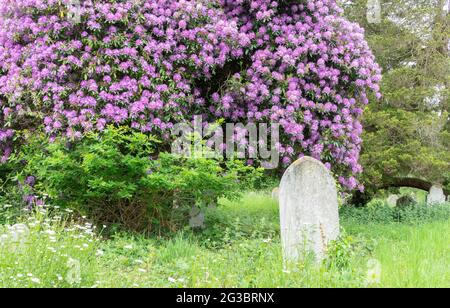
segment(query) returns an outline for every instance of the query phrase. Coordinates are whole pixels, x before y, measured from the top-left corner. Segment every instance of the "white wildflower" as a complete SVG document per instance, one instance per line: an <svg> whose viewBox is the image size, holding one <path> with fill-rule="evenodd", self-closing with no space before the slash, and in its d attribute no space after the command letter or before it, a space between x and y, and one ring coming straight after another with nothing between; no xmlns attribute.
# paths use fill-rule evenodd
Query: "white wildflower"
<svg viewBox="0 0 450 308"><path fill-rule="evenodd" d="M39 278L31 278L31 282L38 284L42 283L41 282Z"/></svg>
<svg viewBox="0 0 450 308"><path fill-rule="evenodd" d="M66 280L69 284L73 285L74 284L79 284L81 281L81 265L79 261L75 259L69 258L68 262L67 263L68 271L66 276Z"/></svg>
<svg viewBox="0 0 450 308"><path fill-rule="evenodd" d="M23 242L28 236L30 232L29 228L24 224L16 224L9 228L11 239L15 242Z"/></svg>
<svg viewBox="0 0 450 308"><path fill-rule="evenodd" d="M46 230L45 233L52 236L56 235L56 232L52 230Z"/></svg>
<svg viewBox="0 0 450 308"><path fill-rule="evenodd" d="M381 281L382 267L381 262L375 259L370 259L367 264L368 271L367 272L367 281L368 285L375 285L380 283Z"/></svg>

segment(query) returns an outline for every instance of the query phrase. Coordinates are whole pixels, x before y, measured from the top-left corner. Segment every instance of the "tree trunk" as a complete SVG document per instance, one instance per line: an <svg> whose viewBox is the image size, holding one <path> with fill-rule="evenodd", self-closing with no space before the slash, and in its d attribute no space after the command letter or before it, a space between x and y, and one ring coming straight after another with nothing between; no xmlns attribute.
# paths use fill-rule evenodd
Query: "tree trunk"
<svg viewBox="0 0 450 308"><path fill-rule="evenodd" d="M398 188L403 187L407 187L414 188L426 191L429 191L433 185L433 183L421 179L415 178L395 178L390 181L384 184L383 186L379 187L379 189ZM445 189L444 188L444 192L446 196L450 196L450 191Z"/></svg>

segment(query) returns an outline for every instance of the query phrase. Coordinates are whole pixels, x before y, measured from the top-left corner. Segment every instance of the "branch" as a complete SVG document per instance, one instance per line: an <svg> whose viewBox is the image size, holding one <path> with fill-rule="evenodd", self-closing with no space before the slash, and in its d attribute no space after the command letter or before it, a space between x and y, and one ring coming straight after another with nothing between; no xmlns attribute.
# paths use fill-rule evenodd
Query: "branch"
<svg viewBox="0 0 450 308"><path fill-rule="evenodd" d="M431 182L416 178L395 178L382 185L379 189L398 188L403 187L407 187L414 188L426 191L430 191L430 190L433 185ZM444 193L447 197L448 196L450 195L450 191L446 189L444 189Z"/></svg>

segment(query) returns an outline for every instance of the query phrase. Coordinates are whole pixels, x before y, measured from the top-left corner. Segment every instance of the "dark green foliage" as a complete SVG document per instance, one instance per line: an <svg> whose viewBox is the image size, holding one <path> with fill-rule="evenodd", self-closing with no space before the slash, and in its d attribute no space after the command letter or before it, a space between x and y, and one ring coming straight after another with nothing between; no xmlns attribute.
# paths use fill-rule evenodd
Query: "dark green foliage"
<svg viewBox="0 0 450 308"><path fill-rule="evenodd" d="M346 270L350 269L354 259L363 257L368 255L373 252L373 244L362 238L354 236L348 235L345 230L341 230L341 234L337 241L332 241L327 248L327 258L325 258L324 263L328 269L333 269Z"/></svg>
<svg viewBox="0 0 450 308"><path fill-rule="evenodd" d="M404 195L399 198L397 202L397 207L401 208L405 208L410 207L417 206L417 201L410 195Z"/></svg>
<svg viewBox="0 0 450 308"><path fill-rule="evenodd" d="M377 190L391 186L397 187L400 180L407 178L413 178L433 183L441 183L449 189L450 185L450 54L448 42L450 35L450 14L444 10L446 0L380 0L382 11L382 19L380 24L369 24L366 17L367 11L367 0L357 0L345 2L346 14L350 19L361 24L366 29L366 38L376 57L377 61L383 68L383 77L382 88L383 98L380 102L373 99L365 111L363 118L364 129L361 162L364 168L362 179L366 187L366 195L355 196L354 204L367 201Z"/></svg>

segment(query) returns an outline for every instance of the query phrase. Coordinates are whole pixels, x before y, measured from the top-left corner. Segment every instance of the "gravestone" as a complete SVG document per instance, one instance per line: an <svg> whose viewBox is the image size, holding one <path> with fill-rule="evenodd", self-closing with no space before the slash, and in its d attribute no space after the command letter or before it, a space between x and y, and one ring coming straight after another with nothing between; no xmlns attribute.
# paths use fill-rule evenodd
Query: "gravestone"
<svg viewBox="0 0 450 308"><path fill-rule="evenodd" d="M190 218L189 223L190 227L194 229L199 228L203 228L205 227L204 223L205 221L205 217L204 213L197 207L195 206L191 209L190 214Z"/></svg>
<svg viewBox="0 0 450 308"><path fill-rule="evenodd" d="M279 199L279 188L277 187L278 188L274 188L272 192L272 199L276 201L280 200Z"/></svg>
<svg viewBox="0 0 450 308"><path fill-rule="evenodd" d="M295 262L300 260L308 253L313 253L318 262L324 258L329 242L338 238L340 231L338 207L338 198L336 184L328 169L319 161L309 157L303 157L291 165L285 173L282 179L280 187L280 209L281 231L284 259L288 262Z"/></svg>
<svg viewBox="0 0 450 308"><path fill-rule="evenodd" d="M446 198L444 193L442 185L433 185L432 188L431 188L427 198L427 204L430 205L444 203L446 202Z"/></svg>
<svg viewBox="0 0 450 308"><path fill-rule="evenodd" d="M418 203L414 196L412 195L408 195L408 194L400 197L397 201L397 202L396 206L401 209L412 207L416 206Z"/></svg>
<svg viewBox="0 0 450 308"><path fill-rule="evenodd" d="M400 197L397 195L391 195L387 198L387 202L388 206L392 208L396 207L397 203L397 201L398 201Z"/></svg>

